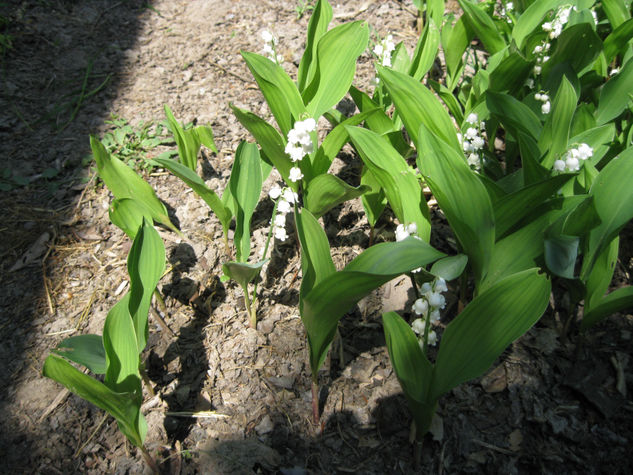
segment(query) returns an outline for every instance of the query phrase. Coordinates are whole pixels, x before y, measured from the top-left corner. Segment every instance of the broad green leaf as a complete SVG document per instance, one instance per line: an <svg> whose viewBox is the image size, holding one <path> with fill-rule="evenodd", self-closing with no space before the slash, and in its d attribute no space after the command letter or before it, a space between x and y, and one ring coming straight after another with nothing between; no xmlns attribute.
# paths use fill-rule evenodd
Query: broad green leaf
<svg viewBox="0 0 633 475"><path fill-rule="evenodd" d="M611 242L602 252L598 258L586 281L586 293L584 301L584 314L588 313L592 308L597 307L602 300L608 289L613 277L618 256L619 246L619 237L615 237Z"/></svg>
<svg viewBox="0 0 633 475"><path fill-rule="evenodd" d="M103 343L106 354L106 365L105 384L116 392L128 392L140 395L139 363L140 363L137 339L129 308L131 294L127 293L108 313L103 330Z"/></svg>
<svg viewBox="0 0 633 475"><path fill-rule="evenodd" d="M465 17L462 14L452 27L446 24L442 27L441 36L442 48L444 52L448 73L448 75L457 79L460 75L459 73L462 68L462 58L464 53L469 45L473 35L466 23ZM449 85L449 90L454 90Z"/></svg>
<svg viewBox="0 0 633 475"><path fill-rule="evenodd" d="M497 118L510 132L517 140L518 130L528 134L534 139L538 139L540 135L542 126L540 120L532 111L529 107L510 95L491 91L486 92L486 105L491 114L494 114Z"/></svg>
<svg viewBox="0 0 633 475"><path fill-rule="evenodd" d="M392 366L407 399L416 424L416 435L421 438L429 429L436 406L435 402L426 401L432 374L432 366L422 351L415 335L409 324L393 311L382 315L386 343Z"/></svg>
<svg viewBox="0 0 633 475"><path fill-rule="evenodd" d="M549 301L551 285L546 276L538 273L538 269L530 269L510 276L498 282L475 298L446 328L443 334L433 373L433 378L429 398L435 399L460 384L481 375L510 344L530 329L542 315Z"/></svg>
<svg viewBox="0 0 633 475"><path fill-rule="evenodd" d="M314 157L312 165L312 172L317 176L326 173L329 169L333 160L338 154L343 147L349 140L349 136L346 127L357 125L364 121L367 123L377 116L385 116L384 112L379 108L368 108L370 109L360 111L362 112L342 121L329 132L318 149ZM315 179L311 178L308 183Z"/></svg>
<svg viewBox="0 0 633 475"><path fill-rule="evenodd" d="M293 165L291 159L285 152L285 140L275 128L253 113L243 110L232 104L230 106L239 121L253 136L265 155L279 172L284 180L288 182L289 172Z"/></svg>
<svg viewBox="0 0 633 475"><path fill-rule="evenodd" d="M86 367L95 374L105 374L106 368L105 349L104 349L102 337L99 335L86 334L68 338L59 343L53 352L58 355Z"/></svg>
<svg viewBox="0 0 633 475"><path fill-rule="evenodd" d="M317 176L310 181L306 188L306 194L304 197L304 205L317 218L321 216L334 207L344 202L359 197L371 188L363 185L356 187L349 185L339 178L333 175L325 173Z"/></svg>
<svg viewBox="0 0 633 475"><path fill-rule="evenodd" d="M249 143L242 141L237 149L229 183L234 202L236 218L236 225L234 237L237 261L246 262L250 254L250 224L252 216L260 197L262 185L262 178L260 162L260 155L256 144Z"/></svg>
<svg viewBox="0 0 633 475"><path fill-rule="evenodd" d="M130 198L114 199L109 207L109 215L111 222L125 232L130 239L134 239L138 230L142 223L145 216L151 217L151 211L146 208L143 203Z"/></svg>
<svg viewBox="0 0 633 475"><path fill-rule="evenodd" d="M422 125L419 132L417 165L420 171L425 178L439 205L446 216L469 261L474 273L477 287L485 275L490 261L495 238L495 223L493 209L487 190L467 164L463 156L438 138Z"/></svg>
<svg viewBox="0 0 633 475"><path fill-rule="evenodd" d="M633 174L633 148L630 148L620 154L618 158L612 159L601 171L593 183L590 192L594 199L594 204L602 223L590 232L586 245L581 273L581 279L586 280L600 254L609 244L627 222L633 219Z"/></svg>
<svg viewBox="0 0 633 475"><path fill-rule="evenodd" d="M158 233L149 222L144 221L135 238L127 259L128 270L130 277L130 291L129 310L135 331L139 354L143 351L146 345L148 336L148 314L152 297L158 283L165 269L165 250L163 242ZM106 333L104 329L104 339Z"/></svg>
<svg viewBox="0 0 633 475"><path fill-rule="evenodd" d="M445 6L445 0L426 0L426 4L427 20L429 23L431 20L437 25L441 25L444 18Z"/></svg>
<svg viewBox="0 0 633 475"><path fill-rule="evenodd" d="M626 2L622 0L602 0L602 6L612 27L614 30L619 27L622 23L631 18L630 2L628 8Z"/></svg>
<svg viewBox="0 0 633 475"><path fill-rule="evenodd" d="M569 63L576 73L580 76L584 69L591 66L602 50L602 42L592 27L587 22L566 27L556 41L556 45L549 61L543 64L543 75L547 76L554 67L561 63ZM582 48L578 47L582 44Z"/></svg>
<svg viewBox="0 0 633 475"><path fill-rule="evenodd" d="M314 7L308 26L307 34L307 38L305 50L300 62L297 75L297 83L299 91L302 92L306 86L312 81L316 70L316 55L318 42L326 32L329 24L332 19L332 9L327 0L319 0Z"/></svg>
<svg viewBox="0 0 633 475"><path fill-rule="evenodd" d="M442 100L448 109L450 113L455 119L456 123L461 124L464 120L462 106L458 100L452 92L446 87L442 84L438 82L428 78L428 83Z"/></svg>
<svg viewBox="0 0 633 475"><path fill-rule="evenodd" d="M441 23L435 23L430 17L418 41L408 73L413 78L420 81L432 67L438 52L440 40L440 34L436 25Z"/></svg>
<svg viewBox="0 0 633 475"><path fill-rule="evenodd" d="M203 126L198 126L193 129L197 135L200 143L211 150L215 153L217 153L217 148L215 144L211 126L201 125Z"/></svg>
<svg viewBox="0 0 633 475"><path fill-rule="evenodd" d="M115 418L121 431L134 446L142 447L146 432L146 426L144 418L140 411L140 402L135 394L115 392L104 384L81 372L59 356L51 355L45 361L43 375L60 383L73 393L106 411Z"/></svg>
<svg viewBox="0 0 633 475"><path fill-rule="evenodd" d="M574 174L562 174L557 176L549 178L543 181L526 186L515 192L507 195L493 204L495 219L495 223L496 239L502 236L536 207L549 198L564 185L567 181L575 176Z"/></svg>
<svg viewBox="0 0 633 475"><path fill-rule="evenodd" d="M234 280L246 291L248 288L248 284L259 275L263 266L269 259L265 259L265 260L252 264L241 262L228 262L223 264L223 273Z"/></svg>
<svg viewBox="0 0 633 475"><path fill-rule="evenodd" d="M529 6L519 17L512 31L512 37L519 49L523 48L525 40L541 23L547 13L567 1L565 0L540 0L532 2Z"/></svg>
<svg viewBox="0 0 633 475"><path fill-rule="evenodd" d="M512 52L507 56L505 56L498 66L490 71L490 83L489 90L498 92L509 91L515 95L523 86L532 69L532 65L524 59L520 53L516 52Z"/></svg>
<svg viewBox="0 0 633 475"><path fill-rule="evenodd" d="M407 74L409 71L411 64L411 60L408 53L406 47L402 41L395 46L395 50L391 54L392 65L391 68L399 72Z"/></svg>
<svg viewBox="0 0 633 475"><path fill-rule="evenodd" d="M202 198L209 207L215 214L222 225L225 236L227 234L231 219L233 215L232 211L223 204L222 201L214 191L207 187L205 183L197 174L178 162L167 158L155 158L151 161L159 166L168 170L189 186L196 194Z"/></svg>
<svg viewBox="0 0 633 475"><path fill-rule="evenodd" d="M630 59L622 68L620 72L613 77L605 84L601 90L596 120L599 125L605 124L611 121L617 117L624 111L625 111L631 102L631 94L633 94L633 59Z"/></svg>
<svg viewBox="0 0 633 475"><path fill-rule="evenodd" d="M353 80L356 68L356 61L366 48L369 37L368 23L358 21L337 26L322 36L318 42L316 56L316 72L311 82L302 93L303 100L307 105L308 114L312 117L317 118L338 103L348 90Z"/></svg>
<svg viewBox="0 0 633 475"><path fill-rule="evenodd" d="M195 173L197 166L197 154L199 150L200 143L197 134L191 129L185 130L175 118L170 108L165 104L164 109L166 115L168 127L172 133L176 142L181 163Z"/></svg>
<svg viewBox="0 0 633 475"><path fill-rule="evenodd" d="M488 272L480 288L482 292L499 280L518 272L534 267L542 265L542 256L544 252L544 241L545 231L549 225L572 211L580 203L585 200L586 195L561 198L556 198L535 209L532 214L536 218L526 219L526 223L521 225L518 230L495 243Z"/></svg>
<svg viewBox="0 0 633 475"><path fill-rule="evenodd" d="M579 237L560 234L547 237L544 242L544 253L546 266L554 275L568 279L573 279L576 259L578 255L579 241Z"/></svg>
<svg viewBox="0 0 633 475"><path fill-rule="evenodd" d="M369 187L370 191L365 192L361 197L362 204L366 214L367 219L371 228L374 228L378 219L386 207L387 201L384 191L373 174L367 166L363 166L361 177L361 185Z"/></svg>
<svg viewBox="0 0 633 475"><path fill-rule="evenodd" d="M603 50L606 62L611 63L614 58L626 50L626 47L630 42L633 37L633 19L630 18L623 22L608 35L603 44Z"/></svg>
<svg viewBox="0 0 633 475"><path fill-rule="evenodd" d="M300 292L300 298L308 294L313 287L336 271L334 264L331 257L329 243L325 232L317 220L305 207L300 213L295 213L295 218L297 231L301 246L301 267L303 273Z"/></svg>
<svg viewBox="0 0 633 475"><path fill-rule="evenodd" d="M550 169L557 158L567 151L569 135L572 121L578 99L573 87L566 77L563 77L561 84L552 103L552 109L544 126L542 135L539 140L539 146L542 152L547 151L547 154L543 160L542 164L545 168Z"/></svg>
<svg viewBox="0 0 633 475"><path fill-rule="evenodd" d="M115 157L109 154L103 145L93 136L90 137L91 146L97 166L99 176L104 182L116 199L130 198L144 204L144 208L151 214L149 217L157 222L162 224L179 234L181 234L169 219L166 208L158 198L150 185L146 182L129 167Z"/></svg>
<svg viewBox="0 0 633 475"><path fill-rule="evenodd" d="M454 280L462 274L468 262L468 257L462 253L454 256L450 256L440 259L434 263L429 272L436 277L440 277L448 281Z"/></svg>
<svg viewBox="0 0 633 475"><path fill-rule="evenodd" d="M501 50L506 46L504 41L490 16L478 5L467 0L457 0L464 12L464 15L470 27L481 40L489 53L494 54Z"/></svg>
<svg viewBox="0 0 633 475"><path fill-rule="evenodd" d="M380 78L384 83L407 130L414 143L418 143L418 135L421 123L457 151L461 151L461 147L457 138L455 128L448 113L432 92L418 81L406 75L379 66L378 70Z"/></svg>
<svg viewBox="0 0 633 475"><path fill-rule="evenodd" d="M375 132L381 135L385 134L394 130L394 125L390 117L384 112L379 104L371 99L367 94L352 86L349 92L351 97L361 113L367 111L378 109L378 112L367 117L366 122L366 127Z"/></svg>
<svg viewBox="0 0 633 475"><path fill-rule="evenodd" d="M371 171L385 193L395 215L402 224L416 223L419 237L428 242L430 235L430 218L428 209L420 183L414 172L396 150L382 137L369 130L356 127L347 127L352 142L359 153L364 163Z"/></svg>
<svg viewBox="0 0 633 475"><path fill-rule="evenodd" d="M281 66L258 54L242 51L242 55L255 79L281 131L285 136L291 130L295 121L300 119L306 110L296 86ZM247 128L249 127L242 122Z"/></svg>
<svg viewBox="0 0 633 475"><path fill-rule="evenodd" d="M584 314L580 329L586 329L602 320L604 318L617 312L621 312L633 308L633 286L627 286L618 289L612 292L602 299L600 303Z"/></svg>
<svg viewBox="0 0 633 475"><path fill-rule="evenodd" d="M304 296L300 303L301 317L307 332L310 351L310 362L313 378L316 382L318 371L324 360L335 333L340 318L365 295L401 274L426 265L445 256L420 239L408 238L400 242L378 244L366 250L347 265L342 271L330 274L308 292L302 292Z"/></svg>

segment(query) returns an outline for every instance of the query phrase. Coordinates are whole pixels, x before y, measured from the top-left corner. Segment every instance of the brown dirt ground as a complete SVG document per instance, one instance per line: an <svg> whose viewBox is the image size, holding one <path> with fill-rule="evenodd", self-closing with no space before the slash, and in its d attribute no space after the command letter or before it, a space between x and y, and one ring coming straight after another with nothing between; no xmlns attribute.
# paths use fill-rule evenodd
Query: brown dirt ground
<svg viewBox="0 0 633 475"><path fill-rule="evenodd" d="M108 219L109 192L90 179L88 135L106 133L111 113L133 122L163 119L162 104L169 104L179 119L212 125L220 153L203 155L202 173L209 184L221 191L226 185L233 154L240 140L249 137L230 112L229 101L267 117L268 111L238 51L261 51L259 31L271 28L279 38L287 70L294 74L303 48L308 16L297 20L294 1L168 0L111 2L104 0L12 0L0 3L0 14L11 21L3 30L13 36L13 47L2 56L0 68L0 144L4 167L30 179L29 184L1 194L0 369L0 473L138 473L145 470L140 453L127 443L111 417L41 376L42 365L51 348L68 335L100 333L106 313L118 298L115 292L126 278L125 258L131 243ZM310 423L310 390L304 332L297 312L299 256L295 239L276 245L261 287L258 330L247 329L240 290L234 284L219 282L224 254L219 223L181 182L161 172L147 177L182 229L184 240L163 230L171 271L159 285L167 302L166 330L153 320L146 358L156 397L147 396L144 409L150 428L146 444L167 473L413 473L412 450L408 442L410 417L387 356L379 318L384 309L404 310L408 299L406 283L398 280L361 302L342 322L343 361L334 355L322 371L322 428ZM633 434L631 315L615 315L581 338L573 332L569 341L558 338L565 305L564 289L557 288L551 307L538 325L506 351L486 377L458 387L440 401L438 423L423 448L421 473L631 473ZM333 3L336 22L365 18L381 35L392 33L412 50L417 36L409 2L390 0L341 0ZM324 216L337 267L341 267L368 245L368 227L358 203L347 203ZM631 283L633 231L626 229L614 287ZM261 247L273 205L263 199L253 220L255 246ZM450 250L441 212L435 212L434 246ZM358 86L366 87L371 77L371 59L365 54L359 64ZM353 179L357 166L348 149L336 166ZM379 239L391 239L394 226L387 215L380 221ZM40 176L49 167L59 171L54 179ZM22 268L10 270L25 256L31 258ZM201 412L208 417L182 417L182 413Z"/></svg>

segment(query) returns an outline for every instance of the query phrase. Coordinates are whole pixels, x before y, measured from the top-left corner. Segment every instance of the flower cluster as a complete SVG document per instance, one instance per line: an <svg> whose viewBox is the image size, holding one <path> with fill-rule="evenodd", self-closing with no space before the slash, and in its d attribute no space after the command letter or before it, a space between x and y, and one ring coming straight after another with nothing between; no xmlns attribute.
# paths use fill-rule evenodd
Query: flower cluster
<svg viewBox="0 0 633 475"><path fill-rule="evenodd" d="M279 64L283 63L284 59L282 54L277 54L276 49L278 42L277 38L268 30L263 30L261 33L261 37L264 41L263 52L273 61Z"/></svg>
<svg viewBox="0 0 633 475"><path fill-rule="evenodd" d="M445 297L441 294L448 290L445 280L441 278L437 278L432 282L424 283L420 289L421 297L416 300L412 307L413 312L418 316L411 324L414 332L418 335L418 338L421 348L424 344L424 335L426 328L427 322L433 325L438 325L440 318L440 310L445 308L446 302ZM433 330L429 328L427 337L429 345L434 346L437 342L437 333Z"/></svg>
<svg viewBox="0 0 633 475"><path fill-rule="evenodd" d="M513 6L513 2L507 2L504 7L502 3L500 7L499 14L500 18L504 19L507 23L511 24L512 20L509 15L508 17L508 12L512 12L514 8Z"/></svg>
<svg viewBox="0 0 633 475"><path fill-rule="evenodd" d="M546 114L545 115L550 113L551 106L550 99L548 95L544 93L536 93L534 97L538 101L542 102L541 109L542 114Z"/></svg>
<svg viewBox="0 0 633 475"><path fill-rule="evenodd" d="M581 165L581 161L584 161L593 156L593 149L587 143L581 143L581 144L568 150L561 159L559 159L554 162L553 169L558 172L572 171L578 171Z"/></svg>
<svg viewBox="0 0 633 475"><path fill-rule="evenodd" d="M313 152L314 148L310 133L316 130L316 121L312 118L308 118L302 121L296 121L293 128L288 133L285 151L290 157L293 162L298 162L302 160L304 156ZM294 182L300 180L303 176L300 167L296 166L290 169L289 179Z"/></svg>
<svg viewBox="0 0 633 475"><path fill-rule="evenodd" d="M476 113L472 113L467 116L466 121L468 127L463 135L458 133L458 138L462 146L464 151L467 155L468 164L477 170L481 169L482 160L481 155L481 151L485 144L485 121L479 121L478 115Z"/></svg>
<svg viewBox="0 0 633 475"><path fill-rule="evenodd" d="M288 236L285 229L286 219L286 214L292 210L292 206L298 199L298 195L289 188L282 189L279 185L275 184L269 191L269 197L274 200L279 199L277 203L277 213L271 223L273 227L275 238L281 241L285 241Z"/></svg>
<svg viewBox="0 0 633 475"><path fill-rule="evenodd" d="M391 57L392 53L395 49L395 45L393 41L393 35L389 35L374 46L373 52L378 58L382 66L388 67L392 67Z"/></svg>
<svg viewBox="0 0 633 475"><path fill-rule="evenodd" d="M402 241L408 237L412 235L416 238L418 238L417 233L417 227L416 223L411 223L407 225L399 224L396 229L395 237L397 242Z"/></svg>
<svg viewBox="0 0 633 475"><path fill-rule="evenodd" d="M549 34L549 38L554 39L561 35L562 30L569 20L569 17L573 7L571 5L567 5L559 8L553 20L552 21L544 22L542 25L542 29Z"/></svg>
<svg viewBox="0 0 633 475"><path fill-rule="evenodd" d="M537 76L541 74L543 64L550 60L550 56L548 55L551 45L546 39L540 44L535 46L532 53L535 55L536 63L534 67L534 72Z"/></svg>

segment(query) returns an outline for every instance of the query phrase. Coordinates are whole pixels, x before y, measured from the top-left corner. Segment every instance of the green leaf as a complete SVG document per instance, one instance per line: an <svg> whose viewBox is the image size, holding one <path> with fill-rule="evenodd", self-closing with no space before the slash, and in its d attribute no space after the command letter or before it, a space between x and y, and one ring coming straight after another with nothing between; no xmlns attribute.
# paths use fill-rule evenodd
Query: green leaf
<svg viewBox="0 0 633 475"><path fill-rule="evenodd" d="M427 400L432 374L433 367L424 354L421 349L416 336L409 324L405 321L395 312L389 312L382 315L386 343L393 369L407 398L418 403L410 406L416 422L416 430L425 434L428 430L436 404L428 404ZM431 406L426 410L418 406ZM433 409L429 418L428 409Z"/></svg>
<svg viewBox="0 0 633 475"><path fill-rule="evenodd" d="M354 77L357 59L366 49L369 37L368 23L358 21L337 26L322 36L317 45L316 64L316 72L311 82L302 93L303 100L307 105L308 114L312 117L317 118L337 104L349 89Z"/></svg>
<svg viewBox="0 0 633 475"><path fill-rule="evenodd" d="M142 223L145 216L151 216L151 211L144 206L144 203L130 198L114 199L109 207L109 215L111 222L125 232L130 239L134 239L138 230Z"/></svg>
<svg viewBox="0 0 633 475"><path fill-rule="evenodd" d="M446 87L440 83L431 79L428 79L428 83L430 84L433 89L442 100L448 109L450 113L455 119L456 123L461 124L464 120L462 107L458 100L452 92Z"/></svg>
<svg viewBox="0 0 633 475"><path fill-rule="evenodd" d="M604 297L600 303L584 314L581 326L581 329L586 329L604 319L604 318L617 312L621 312L628 309L633 308L633 286L626 286L616 290Z"/></svg>
<svg viewBox="0 0 633 475"><path fill-rule="evenodd" d="M111 309L107 315L103 331L103 343L106 354L106 365L105 384L116 392L127 392L137 394L141 398L141 388L138 370L140 361L139 357L138 344L135 334L135 330L129 309L130 293L128 293Z"/></svg>
<svg viewBox="0 0 633 475"><path fill-rule="evenodd" d="M585 195L553 199L532 211L532 219L526 219L516 231L495 243L488 272L480 288L482 292L499 280L510 275L533 267L542 265L541 257L544 252L544 245L545 231L549 225L569 213L586 199Z"/></svg>
<svg viewBox="0 0 633 475"><path fill-rule="evenodd" d="M170 108L165 104L164 109L167 120L167 125L173 136L176 142L181 163L195 173L197 166L197 153L200 145L195 143L195 136L191 134L191 131L186 131L175 118Z"/></svg>
<svg viewBox="0 0 633 475"><path fill-rule="evenodd" d="M43 370L43 375L60 383L73 393L106 411L115 418L121 431L134 446L142 447L146 432L146 423L140 411L140 402L135 394L121 393L115 392L104 384L81 372L59 356L49 355L45 362Z"/></svg>
<svg viewBox="0 0 633 475"><path fill-rule="evenodd" d="M543 160L542 165L549 170L553 165L555 160L567 150L570 129L578 98L573 87L566 77L563 77L561 84L552 103L552 109L544 126L542 135L539 140L539 146L542 151L547 151L547 154Z"/></svg>
<svg viewBox="0 0 633 475"><path fill-rule="evenodd" d="M384 83L407 130L414 143L418 143L418 135L421 123L457 151L462 151L451 119L446 110L431 91L413 78L386 68L378 67L379 77Z"/></svg>
<svg viewBox="0 0 633 475"><path fill-rule="evenodd" d="M584 69L592 65L602 50L603 47L602 42L590 24L586 23L582 23L566 27L556 41L556 45L549 61L543 64L543 75L547 76L554 67L562 63L569 63L579 77ZM582 44L582 48L578 47Z"/></svg>
<svg viewBox="0 0 633 475"><path fill-rule="evenodd" d="M619 246L619 237L615 237L611 242L602 252L598 258L586 281L586 293L584 301L584 313L586 314L599 305L607 291L613 277L618 256Z"/></svg>
<svg viewBox="0 0 633 475"><path fill-rule="evenodd" d="M358 197L370 189L370 187L363 185L356 187L349 185L339 178L335 176L326 173L315 177L308 184L306 188L306 194L304 197L304 205L317 218L321 216L334 207L344 202Z"/></svg>
<svg viewBox="0 0 633 475"><path fill-rule="evenodd" d="M283 135L287 135L293 126L294 122L299 119L306 111L303 101L296 86L281 66L258 54L242 51L242 55L255 79Z"/></svg>
<svg viewBox="0 0 633 475"><path fill-rule="evenodd" d="M506 46L504 41L496 27L493 21L483 9L477 5L467 0L457 0L464 12L465 18L470 27L481 40L489 53L494 54L501 50Z"/></svg>
<svg viewBox="0 0 633 475"><path fill-rule="evenodd" d="M603 87L601 91L600 96L596 119L598 125L606 124L614 119L627 109L631 101L631 94L633 94L633 59L629 59L618 74L611 78Z"/></svg>
<svg viewBox="0 0 633 475"><path fill-rule="evenodd" d="M469 45L473 35L466 23L465 17L461 15L452 28L447 24L444 25L441 32L441 40L447 67L448 75L456 80L459 79L459 73L462 68L462 57ZM448 86L449 91L454 87Z"/></svg>
<svg viewBox="0 0 633 475"><path fill-rule="evenodd" d="M631 18L630 5L627 8L627 4L622 0L602 0L602 6L612 27L614 30L619 27L622 23Z"/></svg>
<svg viewBox="0 0 633 475"><path fill-rule="evenodd" d="M301 317L307 332L310 351L310 363L313 380L317 380L318 371L324 360L335 333L340 318L355 304L368 293L401 274L426 265L445 256L424 242L413 238L408 238L400 242L392 243L381 243L367 249L346 266L342 271L331 274L324 278L309 291L305 292L302 285L302 297L300 304Z"/></svg>
<svg viewBox="0 0 633 475"><path fill-rule="evenodd" d="M246 291L250 282L258 276L263 266L269 259L265 259L265 260L252 264L241 262L228 262L223 264L223 273L234 280Z"/></svg>
<svg viewBox="0 0 633 475"><path fill-rule="evenodd" d="M601 171L593 183L590 192L594 199L594 204L602 223L590 232L586 245L585 255L581 272L581 280L586 280L600 254L609 244L627 222L633 219L633 174L633 148L629 148L618 157L611 160Z"/></svg>
<svg viewBox="0 0 633 475"><path fill-rule="evenodd" d="M433 275L444 279L448 281L454 280L462 274L468 262L468 257L462 253L454 256L449 256L438 260L434 263L429 272Z"/></svg>
<svg viewBox="0 0 633 475"><path fill-rule="evenodd" d="M234 237L237 261L246 262L250 254L250 224L252 216L260 197L262 185L262 177L259 151L256 144L247 143L242 141L238 147L230 177L229 184L234 201L236 218L236 225Z"/></svg>
<svg viewBox="0 0 633 475"><path fill-rule="evenodd" d="M213 133L212 132L212 127L203 125L201 126L197 126L194 130L198 137L199 142L211 150L215 153L219 152L218 151L214 141Z"/></svg>
<svg viewBox="0 0 633 475"><path fill-rule="evenodd" d="M462 155L436 137L432 132L422 126L419 133L417 164L442 210L446 216L469 261L474 273L477 287L485 275L490 261L495 238L495 223L493 209L487 190L467 164Z"/></svg>
<svg viewBox="0 0 633 475"><path fill-rule="evenodd" d="M166 158L155 158L151 161L158 166L167 169L190 187L196 194L202 198L209 207L216 215L222 225L225 236L228 230L233 213L229 208L225 207L222 201L214 191L207 187L204 181L194 172L185 166L173 160Z"/></svg>
<svg viewBox="0 0 633 475"><path fill-rule="evenodd" d="M486 105L488 109L510 132L517 140L518 131L522 131L534 139L538 139L540 135L542 126L539 119L528 106L518 100L510 95L491 91L486 92Z"/></svg>
<svg viewBox="0 0 633 475"><path fill-rule="evenodd" d="M284 180L288 183L289 172L293 165L291 159L285 152L285 140L275 128L256 115L230 104L231 108L239 121L253 136L265 155L277 169Z"/></svg>
<svg viewBox="0 0 633 475"><path fill-rule="evenodd" d="M364 163L371 171L376 180L384 191L394 213L400 222L405 225L416 223L419 237L428 242L430 235L430 218L428 208L419 181L414 172L400 155L384 138L369 130L356 127L348 127L347 130L354 145L358 151Z"/></svg>
<svg viewBox="0 0 633 475"><path fill-rule="evenodd" d="M512 32L512 38L520 49L523 48L525 40L541 23L546 14L560 5L567 2L564 0L540 0L532 2L526 10L518 18Z"/></svg>
<svg viewBox="0 0 633 475"><path fill-rule="evenodd" d="M104 146L93 136L90 137L91 146L97 166L98 174L112 193L116 199L120 199L129 198L144 204L144 211L151 213L148 217L166 226L177 233L180 234L176 227L172 224L168 217L166 208L158 198L151 186L140 177L133 170L118 159L107 152Z"/></svg>
<svg viewBox="0 0 633 475"><path fill-rule="evenodd" d="M603 50L606 62L610 64L615 57L625 51L627 46L633 37L633 19L629 18L624 22L619 25L608 35L603 44Z"/></svg>
<svg viewBox="0 0 633 475"><path fill-rule="evenodd" d="M105 349L104 349L102 337L99 335L86 334L68 338L59 343L57 347L53 350L54 353L78 364L84 366L96 374L105 374L106 368Z"/></svg>
<svg viewBox="0 0 633 475"><path fill-rule="evenodd" d="M130 277L130 291L129 310L135 330L139 354L144 350L148 337L148 316L151 300L155 289L165 269L165 250L163 242L158 233L150 223L144 221L135 238L127 259L128 270Z"/></svg>
<svg viewBox="0 0 633 475"><path fill-rule="evenodd" d="M361 185L369 187L370 191L365 192L361 197L362 204L366 214L367 219L371 228L374 228L378 219L386 207L387 201L384 191L373 174L367 166L363 166L361 177Z"/></svg>
<svg viewBox="0 0 633 475"><path fill-rule="evenodd" d="M513 52L504 57L497 67L490 71L490 85L489 90L498 92L509 91L515 96L523 86L532 69L532 65L524 59L520 53Z"/></svg>
<svg viewBox="0 0 633 475"><path fill-rule="evenodd" d="M562 174L533 184L526 186L515 192L507 195L501 199L494 202L493 206L494 210L497 239L502 236L516 224L543 202L549 198L557 191L568 181L576 175L572 174Z"/></svg>
<svg viewBox="0 0 633 475"><path fill-rule="evenodd" d="M429 20L425 26L424 30L420 36L409 68L408 75L419 81L423 78L432 67L438 52L440 40L440 35L439 30L436 25L441 23L434 22L433 18L429 17Z"/></svg>
<svg viewBox="0 0 633 475"><path fill-rule="evenodd" d="M364 121L369 124L375 116L385 116L381 108L370 108L342 121L328 133L315 155L313 161L312 171L316 176L326 173L329 169L333 160L338 154L343 147L349 140L349 136L346 127L357 125ZM311 182L313 178L307 181Z"/></svg>
<svg viewBox="0 0 633 475"><path fill-rule="evenodd" d="M320 39L326 32L329 24L332 19L332 9L327 0L319 0L315 6L308 25L306 47L300 62L297 75L297 83L299 91L302 92L306 86L312 81L316 71L316 62L317 46Z"/></svg>
<svg viewBox="0 0 633 475"><path fill-rule="evenodd" d="M553 236L547 237L544 242L544 254L547 267L553 274L568 279L574 279L574 271L579 245L579 238L576 236L571 236L559 234Z"/></svg>
<svg viewBox="0 0 633 475"><path fill-rule="evenodd" d="M311 291L314 286L336 271L334 264L331 257L329 243L325 232L317 220L310 211L304 208L300 213L295 213L295 219L297 231L301 246L301 266L303 275L301 284L300 297L302 297Z"/></svg>
<svg viewBox="0 0 633 475"><path fill-rule="evenodd" d="M542 315L549 301L551 285L546 276L538 274L538 269L530 269L510 276L498 282L475 298L446 328L443 334L439 351L437 356L429 398L435 399L460 384L481 375L506 348L510 344L530 329Z"/></svg>

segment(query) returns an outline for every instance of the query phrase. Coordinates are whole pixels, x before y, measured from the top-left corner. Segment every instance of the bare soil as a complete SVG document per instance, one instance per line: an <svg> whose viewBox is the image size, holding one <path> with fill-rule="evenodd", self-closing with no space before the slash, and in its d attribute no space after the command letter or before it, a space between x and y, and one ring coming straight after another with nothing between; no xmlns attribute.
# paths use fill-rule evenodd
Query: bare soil
<svg viewBox="0 0 633 475"><path fill-rule="evenodd" d="M295 0L168 0L111 2L104 0L11 0L0 3L0 14L10 20L0 31L12 35L13 47L3 53L0 66L0 144L4 167L30 182L0 194L0 338L0 473L148 473L140 453L126 442L112 418L41 375L43 361L55 345L70 335L101 332L106 313L122 294L130 240L108 220L109 192L96 182L89 161L88 135L101 136L112 127L105 122L114 114L133 123L162 120L165 103L181 121L212 125L220 153L203 152L201 174L219 192L226 186L234 152L240 140L250 138L230 112L230 101L268 118L268 109L240 55L240 50L261 51L260 31L268 28L278 36L287 71L294 75L303 50L309 14L297 19ZM220 281L225 254L219 222L179 180L159 171L147 176L186 238L162 230L171 270L158 285L167 303L166 328L151 316L151 336L145 356L155 396L147 394L144 409L149 426L147 446L166 473L261 474L356 473L415 473L409 436L410 416L388 358L380 321L381 311L396 309L406 315L411 302L405 279L394 281L365 299L342 320L343 360L335 350L321 373L321 426L310 421L310 382L305 335L297 310L301 272L296 238L276 244L260 288L257 330L248 328L240 287ZM423 446L420 473L630 473L633 441L632 361L633 315L614 315L583 336L572 328L567 339L559 333L566 317L565 289L556 286L551 305L538 325L507 350L485 377L458 387L440 401L435 428ZM410 2L391 0L342 0L333 2L335 21L366 20L383 36L390 33L412 50L418 36ZM369 245L369 228L358 203L349 202L328 213L323 219L339 269ZM614 287L632 283L633 230L624 232ZM253 222L255 253L262 247L273 203L263 199ZM450 251L450 234L440 211L434 210L433 246ZM352 183L359 168L350 148L345 149L336 167ZM366 53L359 62L357 85L366 89L372 77L371 58ZM388 213L380 220L377 240L393 240L394 226ZM454 304L444 317L448 322L456 311ZM58 175L47 179L51 167Z"/></svg>

